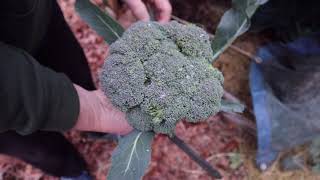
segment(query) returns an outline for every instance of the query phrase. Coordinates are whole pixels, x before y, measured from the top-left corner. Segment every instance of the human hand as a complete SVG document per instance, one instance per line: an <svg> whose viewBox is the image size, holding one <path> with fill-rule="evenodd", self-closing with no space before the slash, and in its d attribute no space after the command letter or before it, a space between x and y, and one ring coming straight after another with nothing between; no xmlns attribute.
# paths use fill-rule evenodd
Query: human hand
<svg viewBox="0 0 320 180"><path fill-rule="evenodd" d="M154 7L156 15L156 20L162 23L168 22L170 19L171 14L172 10L172 7L169 1L170 0L147 0L147 3L149 3ZM143 20L145 21L150 20L150 17L145 3L140 0L123 0L128 6L129 8L132 12L135 17L139 20Z"/></svg>
<svg viewBox="0 0 320 180"><path fill-rule="evenodd" d="M124 135L130 132L133 128L128 124L126 119L125 114L112 105L110 101L104 94L101 90L92 91L88 91L80 87L81 86L74 85L77 91L79 97L80 105L80 110L77 122L73 129L84 131L104 132L117 134Z"/></svg>

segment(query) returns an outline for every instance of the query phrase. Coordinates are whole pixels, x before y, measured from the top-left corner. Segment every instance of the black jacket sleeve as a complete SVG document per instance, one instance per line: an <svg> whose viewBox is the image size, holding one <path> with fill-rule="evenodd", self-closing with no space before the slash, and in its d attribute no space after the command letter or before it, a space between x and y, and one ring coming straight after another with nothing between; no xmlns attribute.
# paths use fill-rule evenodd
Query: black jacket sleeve
<svg viewBox="0 0 320 180"><path fill-rule="evenodd" d="M5 44L0 42L0 131L14 130L21 134L27 134L37 130L42 130L63 131L72 128L76 121L79 113L79 102L77 93L72 83L64 74L55 72L39 64L26 52L22 50Z"/></svg>

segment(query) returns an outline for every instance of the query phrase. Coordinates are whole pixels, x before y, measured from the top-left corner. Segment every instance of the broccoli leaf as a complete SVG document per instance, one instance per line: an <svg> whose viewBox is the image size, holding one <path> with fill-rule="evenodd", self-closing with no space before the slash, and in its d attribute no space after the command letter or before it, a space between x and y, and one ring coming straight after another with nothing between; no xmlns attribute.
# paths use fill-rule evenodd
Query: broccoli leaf
<svg viewBox="0 0 320 180"><path fill-rule="evenodd" d="M122 138L120 138L119 143L112 155L112 164L107 177L108 180L138 180L142 178L147 167L148 167L151 157L151 143L155 133L149 132L142 132L135 130Z"/></svg>
<svg viewBox="0 0 320 180"><path fill-rule="evenodd" d="M221 111L225 112L229 112L242 113L244 111L245 107L244 105L238 102L234 102L223 100L221 102Z"/></svg>
<svg viewBox="0 0 320 180"><path fill-rule="evenodd" d="M216 60L219 55L228 47L229 47L236 38L241 35L249 29L250 23L250 19L259 6L267 2L267 0L233 0L232 3L233 7L225 13L222 17L215 33L214 38L212 42L212 46L214 57L212 61Z"/></svg>
<svg viewBox="0 0 320 180"><path fill-rule="evenodd" d="M239 168L243 163L243 161L242 157L240 153L229 153L228 156L229 154L230 168L234 170Z"/></svg>
<svg viewBox="0 0 320 180"><path fill-rule="evenodd" d="M117 40L119 38L120 38L124 31L123 27L119 24L111 17L107 14L99 9L96 5L92 4L89 0L77 0L75 6L76 10L79 14L82 19L93 29L101 36L102 36L107 43L110 44Z"/></svg>

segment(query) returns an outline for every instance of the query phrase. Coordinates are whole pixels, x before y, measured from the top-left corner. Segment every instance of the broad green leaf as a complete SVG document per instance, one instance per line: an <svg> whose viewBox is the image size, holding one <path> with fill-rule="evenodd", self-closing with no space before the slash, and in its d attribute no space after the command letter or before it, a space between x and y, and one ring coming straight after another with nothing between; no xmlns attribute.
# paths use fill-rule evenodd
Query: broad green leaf
<svg viewBox="0 0 320 180"><path fill-rule="evenodd" d="M245 107L243 104L236 102L234 102L223 100L221 102L221 111L226 112L231 112L242 113L244 111Z"/></svg>
<svg viewBox="0 0 320 180"><path fill-rule="evenodd" d="M112 164L107 177L108 180L139 180L143 177L144 173L148 166L151 158L151 143L155 133L149 132L142 132L135 130L129 134L122 138L120 138L119 143L112 155Z"/></svg>
<svg viewBox="0 0 320 180"><path fill-rule="evenodd" d="M229 153L230 167L230 168L234 170L238 168L242 165L243 161L242 157L240 153Z"/></svg>
<svg viewBox="0 0 320 180"><path fill-rule="evenodd" d="M267 2L267 0L233 0L232 5L233 7L224 14L221 19L216 31L212 42L212 46L214 57L212 61L216 60L219 55L228 47L229 47L234 40L239 36L248 30L250 26L250 19L259 6Z"/></svg>
<svg viewBox="0 0 320 180"><path fill-rule="evenodd" d="M90 0L77 0L75 6L76 10L79 14L82 19L93 29L101 36L102 36L107 43L110 44L117 40L119 38L120 38L124 31L123 27L119 24L111 17L109 15L102 11L95 5L90 2Z"/></svg>

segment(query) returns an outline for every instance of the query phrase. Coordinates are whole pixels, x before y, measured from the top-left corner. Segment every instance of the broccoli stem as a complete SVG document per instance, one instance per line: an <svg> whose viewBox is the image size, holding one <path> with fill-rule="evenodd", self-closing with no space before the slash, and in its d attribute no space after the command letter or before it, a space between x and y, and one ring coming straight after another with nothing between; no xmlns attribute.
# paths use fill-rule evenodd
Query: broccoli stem
<svg viewBox="0 0 320 180"><path fill-rule="evenodd" d="M171 141L176 145L183 151L194 161L201 167L211 176L218 179L221 179L222 177L220 173L210 165L210 163L206 161L206 160L202 158L193 150L181 139L175 135L171 136L168 136Z"/></svg>

